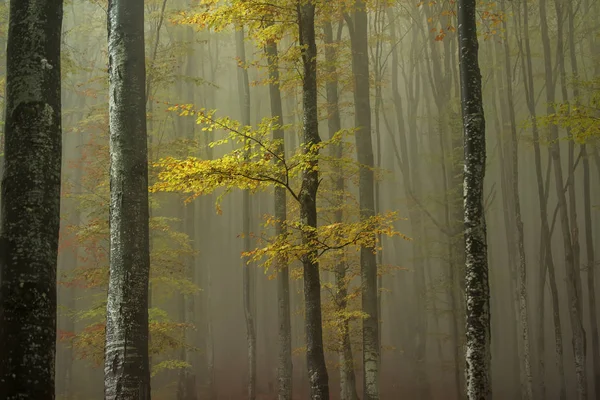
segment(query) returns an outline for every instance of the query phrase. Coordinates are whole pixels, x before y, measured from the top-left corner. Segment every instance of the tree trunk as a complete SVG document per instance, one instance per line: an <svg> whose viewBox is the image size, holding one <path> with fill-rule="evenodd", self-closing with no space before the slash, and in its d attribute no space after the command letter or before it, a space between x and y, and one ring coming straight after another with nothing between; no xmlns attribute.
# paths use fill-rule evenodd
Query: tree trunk
<svg viewBox="0 0 600 400"><path fill-rule="evenodd" d="M0 399L55 399L56 308L56 278L60 217L61 166L61 71L60 56L63 7L61 0L40 1L11 1L7 50L7 63L5 153L1 190L0 271L1 276L0 299Z"/></svg>
<svg viewBox="0 0 600 400"><path fill-rule="evenodd" d="M315 5L309 1L298 6L299 37L300 45L304 47L302 52L303 72L302 92L303 114L303 144L305 148L306 156L309 160L309 167L302 172L302 184L299 196L300 202L300 215L302 227L302 244L310 247L316 239L317 217L317 194L319 183L318 158L318 151L316 147L321 141L318 129L317 87L317 50L315 36ZM315 400L329 400L329 387L328 376L324 354L321 303L321 289L319 267L316 248L311 248L302 259L304 283L305 315L307 350L307 365L310 387L310 399Z"/></svg>
<svg viewBox="0 0 600 400"><path fill-rule="evenodd" d="M368 45L368 20L365 1L357 0L354 4L355 9L352 21L348 18L348 25L352 47L352 69L354 78L355 138L358 163L361 165L359 175L359 193L360 217L363 221L375 216L374 172L373 174L374 160L371 127L371 116ZM360 254L361 276L362 283L361 288L362 310L366 315L363 319L362 339L363 349L363 400L379 400L379 326L377 292L377 270L376 253L372 247L361 246Z"/></svg>
<svg viewBox="0 0 600 400"><path fill-rule="evenodd" d="M148 165L145 95L144 2L140 0L109 0L108 9L109 94L110 162L110 275L108 291L105 357L105 396L107 400L129 398L150 399L150 374L148 352L148 287L150 263L149 246Z"/></svg>
<svg viewBox="0 0 600 400"><path fill-rule="evenodd" d="M458 0L458 28L461 87L461 96L464 136L464 215L466 266L466 299L467 305L466 354L467 398L471 400L491 399L490 363L491 359L490 346L490 318L486 228L483 201L483 194L486 156L485 125L482 100L481 81L478 58L478 47L476 23L476 0Z"/></svg>
<svg viewBox="0 0 600 400"><path fill-rule="evenodd" d="M325 50L326 74L332 78L326 82L328 130L330 139L342 129L341 119L339 107L339 92L336 63L337 59L337 51L333 46L338 45L341 34L342 21L338 28L338 40L334 41L332 24L328 20L324 25L324 41L327 46ZM348 319L344 319L340 324L339 340L340 386L340 399L345 400L358 400L358 395L356 389L356 378L354 368L354 360L350 336L350 328ZM343 174L341 166L336 165L333 180L333 189L335 198L333 223L341 223L343 216L342 206L343 206L345 187ZM335 266L336 303L338 311L343 312L347 307L347 291L346 272L347 264L341 261ZM331 148L331 157L341 159L343 155L342 143L334 143ZM343 250L339 257L343 258Z"/></svg>
<svg viewBox="0 0 600 400"><path fill-rule="evenodd" d="M278 336L279 342L278 373L278 400L292 400L292 376L293 369L292 360L290 287L288 261L283 255L278 261L277 292L279 332ZM285 152L284 131L280 127L284 125L281 92L279 86L278 50L276 41L267 43L265 51L268 59L269 71L269 89L271 104L271 115L278 119L276 123L281 126L273 130L273 140L279 141L276 151L283 160L285 159ZM284 223L287 217L286 200L286 189L282 187L274 187L274 203L276 223L274 235L279 236L285 234Z"/></svg>
<svg viewBox="0 0 600 400"><path fill-rule="evenodd" d="M243 284L244 312L246 324L246 329L248 352L248 375L247 390L248 400L254 400L256 397L256 335L254 314L252 304L253 304L254 294L251 278L250 264L244 261L243 270ZM240 110L242 117L242 123L245 127L250 125L250 93L248 73L246 67L238 67L238 84L240 99ZM243 224L243 251L248 253L251 249L250 236L251 213L250 196L249 190L244 190L242 202ZM242 64L246 63L244 36L244 30L242 26L236 32L236 50L237 56Z"/></svg>

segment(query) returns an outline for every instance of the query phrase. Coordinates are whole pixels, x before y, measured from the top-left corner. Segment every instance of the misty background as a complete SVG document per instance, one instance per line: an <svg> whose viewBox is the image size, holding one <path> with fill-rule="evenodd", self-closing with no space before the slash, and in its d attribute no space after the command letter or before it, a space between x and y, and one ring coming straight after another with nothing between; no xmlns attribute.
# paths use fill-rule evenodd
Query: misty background
<svg viewBox="0 0 600 400"><path fill-rule="evenodd" d="M598 146L600 90L600 5L594 0L485 1L479 4L480 62L482 70L487 136L486 206L490 271L492 334L492 387L496 399L520 398L524 352L530 357L536 398L559 399L562 387L571 399L576 390L564 238L570 233L586 336L589 398L600 397L600 365L594 273L600 248L600 150ZM462 134L454 0L436 2L382 1L369 3L370 57L373 142L377 171L376 197L378 212L398 211L395 229L405 236L383 237L380 253L381 398L458 399L464 384L462 275L464 271L462 224ZM176 399L183 369L192 369L200 398L244 399L247 379L247 339L243 294L243 218L250 218L251 248L261 245L259 237L272 234L264 219L274 213L272 190L250 194L251 213L244 216L241 191L233 190L215 207L219 192L191 199L189 194L151 193L151 317L152 387L154 399ZM105 1L72 0L65 3L63 50L63 134L64 151L61 241L59 259L59 340L57 354L57 392L61 399L101 398L103 391L104 321L108 275L108 96ZM184 12L199 14L207 9L200 1L150 0L146 2L147 111L151 164L166 157L216 159L232 149L233 144L210 147L209 143L227 135L220 131L204 132L194 119L172 109L184 103L242 121L243 72L248 72L250 84L250 123L255 126L270 114L267 64L263 47L245 31L242 56L239 37L232 25L219 31L203 23L183 23ZM248 265L257 342L257 398L277 398L277 302L275 272L254 261ZM321 137L328 138L325 82L338 80L343 129L353 129L354 115L349 35L343 18L332 18L337 75L326 74L323 26L318 27ZM301 125L301 87L297 37L289 28L279 41L280 63L287 154L298 148ZM306 372L301 264L291 264L294 399L308 399L308 377ZM325 264L322 269L324 332L332 398L339 398L338 343L333 295L334 272ZM516 194L520 202L527 281L526 290L530 349L524 349L518 318L520 244L515 209ZM358 388L362 383L359 313L349 317ZM561 230L556 186L562 187L569 205L569 230ZM564 180L557 183L548 152L554 142L559 147ZM0 1L0 48L6 46L7 1ZM545 238L540 218L540 190L546 202L551 238ZM358 268L350 269L350 288L360 286ZM356 176L347 172L350 192L356 194ZM359 297L348 303L348 311L361 310ZM151 185L159 180L159 167L151 168ZM352 138L348 138L344 153L353 156ZM511 156L517 139L518 172ZM5 59L0 60L0 76L3 91ZM536 145L540 156L536 166Z"/></svg>

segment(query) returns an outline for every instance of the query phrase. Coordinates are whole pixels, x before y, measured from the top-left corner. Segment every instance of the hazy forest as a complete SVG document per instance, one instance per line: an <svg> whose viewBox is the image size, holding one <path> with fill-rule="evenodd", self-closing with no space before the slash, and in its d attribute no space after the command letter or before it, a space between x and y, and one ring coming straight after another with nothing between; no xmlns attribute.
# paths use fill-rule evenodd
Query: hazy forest
<svg viewBox="0 0 600 400"><path fill-rule="evenodd" d="M595 277L600 259L600 0L0 0L0 122L2 169L0 257L0 399L272 400L487 399L600 399L600 342Z"/></svg>

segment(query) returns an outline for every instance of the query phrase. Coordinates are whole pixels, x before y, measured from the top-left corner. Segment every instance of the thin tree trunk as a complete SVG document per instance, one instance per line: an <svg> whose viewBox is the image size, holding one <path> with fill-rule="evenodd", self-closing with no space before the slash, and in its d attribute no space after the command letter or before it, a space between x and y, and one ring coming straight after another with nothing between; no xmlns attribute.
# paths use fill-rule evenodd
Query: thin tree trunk
<svg viewBox="0 0 600 400"><path fill-rule="evenodd" d="M490 317L486 227L483 200L483 194L486 156L485 123L482 100L481 79L478 58L478 47L476 23L476 0L458 0L458 28L461 87L461 96L464 136L464 219L465 231L467 324L466 335L466 354L467 398L471 400L491 399L490 363L491 359L490 346Z"/></svg>
<svg viewBox="0 0 600 400"><path fill-rule="evenodd" d="M302 172L302 184L299 197L300 201L300 215L302 226L302 244L309 247L316 240L317 216L317 194L319 183L318 160L318 151L315 147L321 141L318 128L317 87L317 50L315 36L315 5L309 1L298 5L298 16L300 45L304 47L302 52L303 72L303 143L305 147L306 156L309 160L309 167ZM321 288L317 250L312 247L302 259L303 266L307 354L307 366L310 385L310 399L315 400L329 400L329 382L324 353L321 302Z"/></svg>
<svg viewBox="0 0 600 400"><path fill-rule="evenodd" d="M7 50L6 117L4 169L2 179L0 234L0 353L0 399L55 399L56 307L56 276L60 218L61 163L61 71L60 56L63 7L61 0L11 1Z"/></svg>
<svg viewBox="0 0 600 400"><path fill-rule="evenodd" d="M109 100L110 158L110 275L108 292L105 357L105 396L106 400L129 398L150 399L150 375L148 351L148 288L150 264L149 245L148 164L145 95L144 19L144 5L142 0L110 0L108 4Z"/></svg>
<svg viewBox="0 0 600 400"><path fill-rule="evenodd" d="M324 25L324 41L327 46L325 50L326 68L326 74L332 78L326 82L329 139L342 129L339 105L339 92L336 63L337 59L337 51L333 46L337 45L341 36L342 22L340 22L338 30L338 39L334 41L332 24L328 20ZM354 360L350 337L350 328L348 319L344 319L341 323L339 336L340 342L339 354L340 372L340 399L345 400L358 400L358 395L356 389L356 380L354 368ZM337 309L341 312L345 311L347 307L347 291L346 272L347 264L341 260L335 267L335 280ZM343 173L340 165L335 166L333 187L335 199L334 209L335 207L334 223L341 223L343 216L342 208L344 199L345 187ZM341 159L343 155L342 143L334 143L331 148L332 158ZM343 260L343 250L339 257Z"/></svg>
<svg viewBox="0 0 600 400"><path fill-rule="evenodd" d="M278 371L278 400L292 400L292 374L293 370L292 359L292 351L291 316L289 270L287 258L282 256L278 261L277 292L279 332L278 336L279 342ZM269 89L271 104L271 115L278 119L276 123L281 126L273 130L273 140L279 141L276 151L282 159L285 159L285 152L284 131L280 128L284 125L281 92L279 86L278 50L276 41L267 43L265 51L268 59L269 71ZM274 202L276 223L274 235L279 236L285 234L284 224L287 217L286 200L286 189L282 187L274 187Z"/></svg>
<svg viewBox="0 0 600 400"><path fill-rule="evenodd" d="M596 266L592 224L590 171L588 155L586 145L582 145L583 173L584 208L586 245L588 303L590 318L592 345L593 375L593 385L596 398L600 395L600 340L598 330L595 284L595 270Z"/></svg>
<svg viewBox="0 0 600 400"><path fill-rule="evenodd" d="M243 284L244 312L246 324L246 329L248 352L248 375L247 390L248 400L254 400L256 396L256 335L254 314L252 305L254 297L253 286L251 280L250 264L244 261L243 270ZM240 109L242 116L242 125L246 126L250 126L250 93L248 73L246 68L243 66L238 68L238 84L240 99ZM244 190L242 202L243 222L243 251L248 253L251 249L250 236L251 215L250 194L248 190ZM244 30L241 26L236 32L236 50L237 56L242 64L246 63L244 36Z"/></svg>

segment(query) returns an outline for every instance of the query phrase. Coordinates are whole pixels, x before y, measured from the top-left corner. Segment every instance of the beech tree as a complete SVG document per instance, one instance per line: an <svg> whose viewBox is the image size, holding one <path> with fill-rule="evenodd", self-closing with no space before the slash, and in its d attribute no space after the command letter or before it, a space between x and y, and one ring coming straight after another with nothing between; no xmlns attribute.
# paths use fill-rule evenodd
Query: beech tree
<svg viewBox="0 0 600 400"><path fill-rule="evenodd" d="M63 10L62 0L48 0L36 1L16 0L10 2L10 17L7 48L6 117L4 169L2 179L0 253L0 399L55 399L56 307L56 276L60 218L61 163L61 66L60 59Z"/></svg>
<svg viewBox="0 0 600 400"><path fill-rule="evenodd" d="M481 78L478 57L478 45L476 21L476 0L458 0L458 28L461 98L464 136L464 230L466 262L465 296L466 300L466 350L467 398L471 400L491 399L491 384L489 368L491 360L490 344L490 302L488 273L486 227L484 211L484 182L486 157L485 124L482 99Z"/></svg>
<svg viewBox="0 0 600 400"><path fill-rule="evenodd" d="M148 347L148 286L150 267L149 244L148 167L145 83L144 11L144 0L109 0L108 7L109 103L110 154L110 274L108 291L105 356L105 399L150 399L150 377Z"/></svg>

